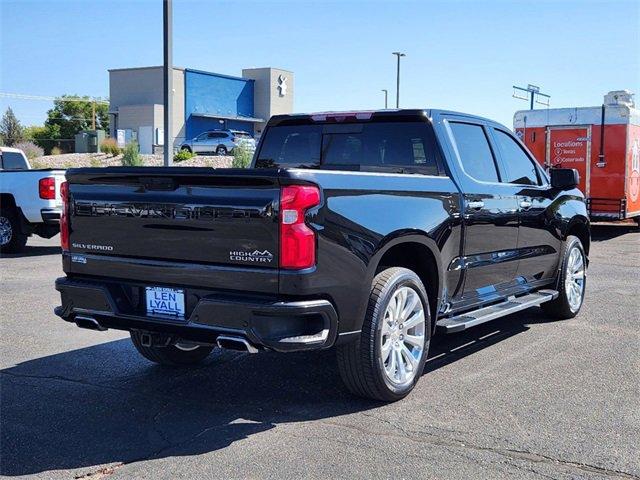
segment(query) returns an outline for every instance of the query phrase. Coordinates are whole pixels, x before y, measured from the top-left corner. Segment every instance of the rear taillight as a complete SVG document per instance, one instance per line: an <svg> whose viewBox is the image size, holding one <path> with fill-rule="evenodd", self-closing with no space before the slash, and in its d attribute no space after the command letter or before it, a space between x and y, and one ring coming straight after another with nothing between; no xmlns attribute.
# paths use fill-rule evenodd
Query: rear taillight
<svg viewBox="0 0 640 480"><path fill-rule="evenodd" d="M60 187L60 192L62 200L62 210L60 220L60 236L61 246L63 250L68 251L69 249L69 199L68 182L63 182Z"/></svg>
<svg viewBox="0 0 640 480"><path fill-rule="evenodd" d="M55 179L54 177L46 177L39 180L39 198L47 200L55 200L56 196L56 192Z"/></svg>
<svg viewBox="0 0 640 480"><path fill-rule="evenodd" d="M286 269L302 269L314 266L316 261L316 242L315 233L305 222L305 214L307 210L320 204L320 192L318 187L312 186L293 185L282 187L280 201L280 267Z"/></svg>

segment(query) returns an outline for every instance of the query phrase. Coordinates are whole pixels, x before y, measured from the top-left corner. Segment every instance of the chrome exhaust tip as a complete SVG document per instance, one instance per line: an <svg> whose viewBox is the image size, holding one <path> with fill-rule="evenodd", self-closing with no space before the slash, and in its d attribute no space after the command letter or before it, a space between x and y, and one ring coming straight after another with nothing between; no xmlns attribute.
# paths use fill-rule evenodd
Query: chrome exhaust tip
<svg viewBox="0 0 640 480"><path fill-rule="evenodd" d="M236 336L220 335L217 339L217 345L219 348L240 351L245 351L253 354L259 352L257 348L248 342L248 340L244 338Z"/></svg>
<svg viewBox="0 0 640 480"><path fill-rule="evenodd" d="M93 330L98 331L105 331L108 329L102 326L97 320L92 317L84 316L76 316L74 320L77 326L81 328Z"/></svg>

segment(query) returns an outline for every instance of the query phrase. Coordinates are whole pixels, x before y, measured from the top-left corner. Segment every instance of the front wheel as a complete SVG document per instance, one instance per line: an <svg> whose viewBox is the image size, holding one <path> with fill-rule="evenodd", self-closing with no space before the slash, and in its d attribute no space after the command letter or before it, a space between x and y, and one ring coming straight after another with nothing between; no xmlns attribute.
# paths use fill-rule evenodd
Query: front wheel
<svg viewBox="0 0 640 480"><path fill-rule="evenodd" d="M580 311L584 298L586 286L586 270L587 266L586 257L582 243L576 236L568 236L565 245L564 253L562 257L558 281L558 286L559 296L554 300L542 304L541 308L548 314L559 319L569 319L575 317Z"/></svg>
<svg viewBox="0 0 640 480"><path fill-rule="evenodd" d="M175 345L161 346L144 346L141 340L142 332L136 331L131 331L130 336L135 347L142 356L155 363L168 366L186 366L193 365L203 362L215 347L183 343L179 343Z"/></svg>
<svg viewBox="0 0 640 480"><path fill-rule="evenodd" d="M412 271L405 268L393 267L383 271L374 278L361 334L357 341L339 346L337 351L338 367L344 383L351 392L357 395L383 401L397 401L409 394L422 374L427 357L431 334L431 323L427 293L419 277Z"/></svg>

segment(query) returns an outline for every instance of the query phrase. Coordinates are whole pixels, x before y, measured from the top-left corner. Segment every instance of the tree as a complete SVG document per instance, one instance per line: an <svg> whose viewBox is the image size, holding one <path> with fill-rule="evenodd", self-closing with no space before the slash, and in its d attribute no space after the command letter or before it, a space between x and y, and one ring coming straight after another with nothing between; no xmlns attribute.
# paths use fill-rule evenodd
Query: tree
<svg viewBox="0 0 640 480"><path fill-rule="evenodd" d="M8 107L0 122L0 140L7 146L11 146L23 140L24 138L24 130L23 128L10 107Z"/></svg>
<svg viewBox="0 0 640 480"><path fill-rule="evenodd" d="M32 140L39 146L44 149L47 154L49 154L51 150L57 143L60 138L62 138L60 131L60 126L56 124L44 126L43 127L37 126L27 127L25 130L25 137L30 140Z"/></svg>
<svg viewBox="0 0 640 480"><path fill-rule="evenodd" d="M80 97L73 95L63 95L60 99L54 100L54 107L47 112L47 119L45 122L45 127L50 128L59 127L58 135L62 139L74 139L75 135L84 130L88 130L92 128L92 119L94 104L95 106L96 129L108 130L109 126L108 104L95 102L88 96Z"/></svg>

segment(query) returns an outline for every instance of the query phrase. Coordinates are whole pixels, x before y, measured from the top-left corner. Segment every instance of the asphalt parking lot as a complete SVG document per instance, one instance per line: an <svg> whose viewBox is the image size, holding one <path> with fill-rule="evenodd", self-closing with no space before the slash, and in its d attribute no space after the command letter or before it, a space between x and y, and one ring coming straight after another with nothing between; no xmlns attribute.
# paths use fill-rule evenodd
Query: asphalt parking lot
<svg viewBox="0 0 640 480"><path fill-rule="evenodd" d="M580 317L569 321L552 321L536 308L459 334L434 339L426 372L414 392L404 401L387 405L351 397L341 386L332 352L281 355L216 352L204 366L189 370L166 370L139 357L125 334L116 331L96 332L81 330L56 318L52 312L59 299L52 282L61 272L57 240L30 240L24 256L0 258L1 291L0 296L0 473L5 477L72 478L327 478L640 478L640 231L626 226L595 227L586 301Z"/></svg>

